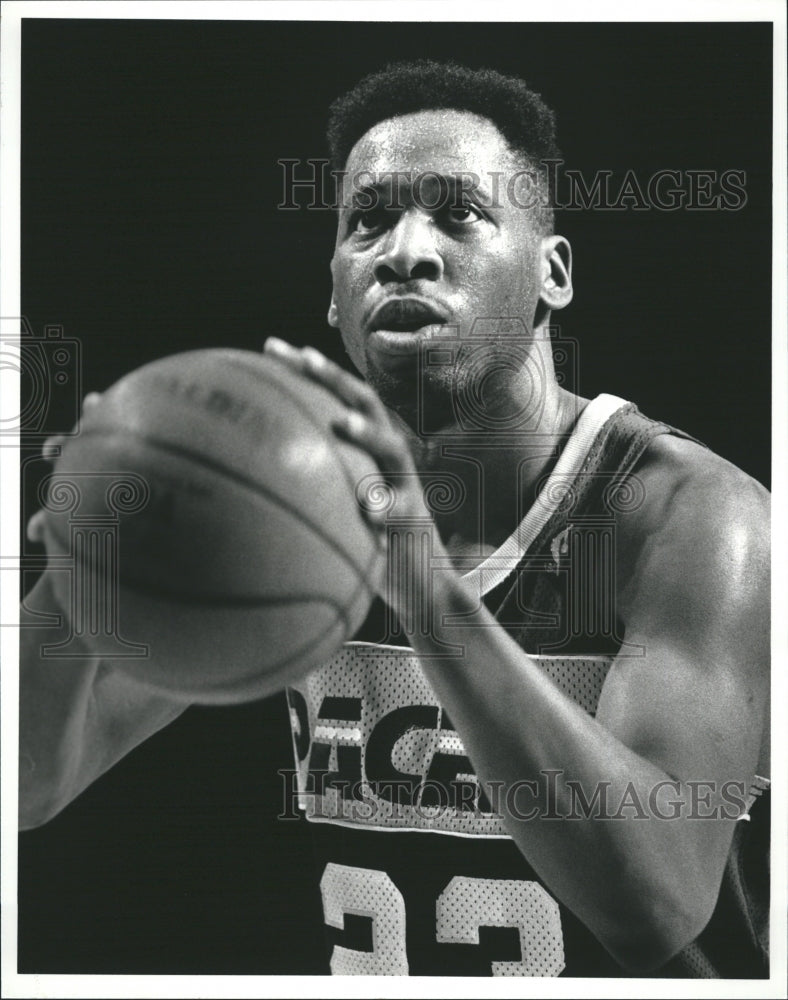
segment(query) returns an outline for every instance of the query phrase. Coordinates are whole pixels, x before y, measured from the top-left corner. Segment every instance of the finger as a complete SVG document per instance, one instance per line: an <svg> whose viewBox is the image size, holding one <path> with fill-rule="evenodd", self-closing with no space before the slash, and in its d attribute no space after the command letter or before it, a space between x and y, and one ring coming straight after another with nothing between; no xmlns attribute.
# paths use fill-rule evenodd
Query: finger
<svg viewBox="0 0 788 1000"><path fill-rule="evenodd" d="M379 477L364 477L362 489L356 489L356 499L362 516L373 529L379 532L384 531L389 511L396 501L395 487L389 482L384 472L380 471ZM333 428L337 437L365 450L369 450L358 423L365 419L355 411L350 411L345 419L334 423Z"/></svg>
<svg viewBox="0 0 788 1000"><path fill-rule="evenodd" d="M303 374L331 391L345 404L370 414L384 414L384 408L377 395L370 387L356 376L345 370L312 347L296 348L278 338L272 337L267 340L264 346L265 351L289 364Z"/></svg>
<svg viewBox="0 0 788 1000"><path fill-rule="evenodd" d="M27 524L26 531L26 536L29 541L33 543L44 543L45 515L45 511L39 510L31 517Z"/></svg>
<svg viewBox="0 0 788 1000"><path fill-rule="evenodd" d="M322 367L318 359L323 357L319 352L312 350L311 354L318 357L310 357L310 348L298 348L277 337L270 337L265 341L263 349L264 353L276 358L294 370L307 377L319 382ZM324 359L327 364L329 359Z"/></svg>
<svg viewBox="0 0 788 1000"><path fill-rule="evenodd" d="M395 487L389 483L381 472L378 478L366 477L357 484L355 495L359 511L369 526L378 534L385 534L386 528L391 510L397 506L397 492Z"/></svg>
<svg viewBox="0 0 788 1000"><path fill-rule="evenodd" d="M278 337L271 336L266 339L263 345L263 352L269 354L280 356L284 359L295 359L300 353L299 349Z"/></svg>
<svg viewBox="0 0 788 1000"><path fill-rule="evenodd" d="M359 510L363 518L376 533L381 533L385 531L390 512L396 503L396 495L390 485L381 478L378 482L365 484L364 493L359 493L356 498Z"/></svg>
<svg viewBox="0 0 788 1000"><path fill-rule="evenodd" d="M43 459L50 462L60 456L63 447L66 442L66 436L61 434L49 436L42 444L41 453ZM94 409L101 399L101 394L97 392L91 392L84 397L82 405L82 411L83 415Z"/></svg>
<svg viewBox="0 0 788 1000"><path fill-rule="evenodd" d="M331 422L336 435L367 452L376 462L382 473L400 473L415 474L412 458L405 442L386 425L381 426L379 422L355 409L348 411L343 417Z"/></svg>
<svg viewBox="0 0 788 1000"><path fill-rule="evenodd" d="M384 509L378 509L366 504L360 504L359 507L364 519L369 526L376 534L385 535L385 531L388 520L388 506Z"/></svg>
<svg viewBox="0 0 788 1000"><path fill-rule="evenodd" d="M62 448L65 442L65 435L54 435L47 438L42 445L41 451L41 455L44 460L51 462L55 460L61 454Z"/></svg>
<svg viewBox="0 0 788 1000"><path fill-rule="evenodd" d="M387 419L385 409L376 392L365 382L336 364L314 349L308 347L303 349L306 373L329 389L348 406L360 412L374 417Z"/></svg>

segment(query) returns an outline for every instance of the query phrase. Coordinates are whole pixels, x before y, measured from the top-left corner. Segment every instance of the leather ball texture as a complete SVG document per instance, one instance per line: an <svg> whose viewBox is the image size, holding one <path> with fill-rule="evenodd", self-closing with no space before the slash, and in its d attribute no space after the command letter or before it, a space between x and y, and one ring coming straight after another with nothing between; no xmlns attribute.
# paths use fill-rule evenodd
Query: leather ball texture
<svg viewBox="0 0 788 1000"><path fill-rule="evenodd" d="M379 534L369 527L359 503L381 477L372 458L335 435L331 425L346 409L330 392L271 357L237 349L204 349L165 357L137 369L114 384L86 414L79 433L64 446L51 478L47 508L49 533L60 553L71 558L73 583L83 607L71 611L85 629L114 630L124 641L147 646L147 655L113 658L112 663L144 684L189 702L230 703L266 696L286 686L337 651L363 621L381 582L385 559Z"/></svg>

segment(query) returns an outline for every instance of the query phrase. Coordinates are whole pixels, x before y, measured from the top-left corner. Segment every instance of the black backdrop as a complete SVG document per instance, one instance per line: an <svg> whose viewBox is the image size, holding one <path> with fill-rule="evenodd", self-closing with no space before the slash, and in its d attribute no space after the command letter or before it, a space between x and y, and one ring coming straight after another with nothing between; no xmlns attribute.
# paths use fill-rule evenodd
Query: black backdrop
<svg viewBox="0 0 788 1000"><path fill-rule="evenodd" d="M102 389L142 362L175 351L222 344L257 349L269 333L316 346L341 361L339 340L325 323L333 233L332 212L281 211L282 172L277 159L325 156L322 134L328 101L368 72L397 57L451 58L524 76L558 112L560 143L567 165L590 177L599 169L646 179L657 170L744 170L748 203L738 211L565 211L557 224L574 245L576 298L561 320L563 332L578 341L580 393L613 392L637 401L643 411L682 427L767 484L770 452L771 30L770 24L480 24L37 20L23 22L22 187L22 305L36 333L51 323L82 343L84 388ZM193 709L130 756L49 825L20 839L19 926L20 972L320 972L324 967L314 931L322 920L305 825L276 821L280 796L276 768L289 766L291 754L284 700L277 698L233 709Z"/></svg>

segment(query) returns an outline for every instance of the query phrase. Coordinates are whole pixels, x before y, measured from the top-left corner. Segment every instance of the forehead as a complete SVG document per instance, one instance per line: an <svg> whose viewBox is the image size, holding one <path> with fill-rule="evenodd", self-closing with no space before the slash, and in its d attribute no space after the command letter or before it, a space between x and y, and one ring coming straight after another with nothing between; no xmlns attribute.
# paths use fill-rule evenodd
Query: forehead
<svg viewBox="0 0 788 1000"><path fill-rule="evenodd" d="M496 126L489 120L473 113L454 109L437 109L421 111L381 121L362 136L351 150L346 166L347 172L368 171L374 174L396 171L451 173L462 171L471 171L481 175L495 171L506 172L516 168L516 158Z"/></svg>

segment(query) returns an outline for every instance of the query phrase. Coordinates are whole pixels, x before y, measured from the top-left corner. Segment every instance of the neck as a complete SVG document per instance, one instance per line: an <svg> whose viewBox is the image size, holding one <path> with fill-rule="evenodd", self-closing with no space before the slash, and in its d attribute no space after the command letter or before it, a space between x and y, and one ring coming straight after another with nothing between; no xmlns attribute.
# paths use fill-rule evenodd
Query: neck
<svg viewBox="0 0 788 1000"><path fill-rule="evenodd" d="M555 380L552 370L548 368L540 386L529 383L529 396L524 398L522 383L502 386L496 394L495 419L488 430L473 428L457 420L445 423L437 432L421 436L408 426L403 426L418 470L427 490L434 484L436 496L451 496L433 514L441 536L450 554L483 558L501 544L515 529L535 500L544 477L551 471L565 442L588 401L561 388Z"/></svg>

